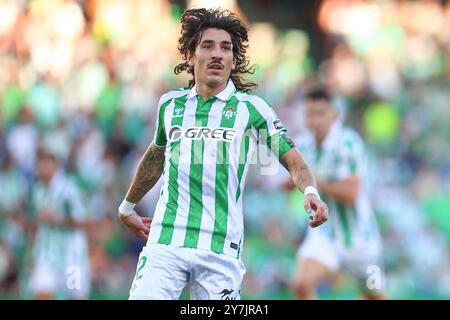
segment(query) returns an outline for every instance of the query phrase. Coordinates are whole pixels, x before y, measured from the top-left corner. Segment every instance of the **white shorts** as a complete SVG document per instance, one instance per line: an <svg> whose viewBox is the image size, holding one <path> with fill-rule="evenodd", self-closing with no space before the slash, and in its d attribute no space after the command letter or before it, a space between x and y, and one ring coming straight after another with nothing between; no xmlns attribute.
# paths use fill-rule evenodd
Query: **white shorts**
<svg viewBox="0 0 450 320"><path fill-rule="evenodd" d="M59 298L68 299L87 299L90 291L91 276L89 254L87 237L83 232L71 231L69 236L66 234L62 237L52 232L46 235L42 230L37 237L34 246L33 268L30 275L30 289L32 293L51 293ZM51 237L50 246L46 243L48 237Z"/></svg>
<svg viewBox="0 0 450 320"><path fill-rule="evenodd" d="M56 295L61 295L65 298L78 299L87 299L90 291L90 272L89 267L77 265L69 265L66 267L58 267L52 266L47 263L40 261L35 266L32 271L30 279L30 289L32 293L36 294L40 292L52 293Z"/></svg>
<svg viewBox="0 0 450 320"><path fill-rule="evenodd" d="M368 242L364 242L360 241L350 247L346 247L335 240L330 239L329 237L319 230L308 230L305 240L298 250L298 255L300 259L311 259L319 262L333 272L340 270L344 271L357 280L362 289L381 290L384 288L384 282L385 278L383 269L382 256L382 247L380 241L375 240Z"/></svg>
<svg viewBox="0 0 450 320"><path fill-rule="evenodd" d="M226 255L204 250L159 244L147 244L143 249L139 257L136 272L130 291L129 300L175 300L179 298L185 286L189 284L190 288L190 298L200 300L239 300L241 286L245 272L245 266L241 260Z"/></svg>

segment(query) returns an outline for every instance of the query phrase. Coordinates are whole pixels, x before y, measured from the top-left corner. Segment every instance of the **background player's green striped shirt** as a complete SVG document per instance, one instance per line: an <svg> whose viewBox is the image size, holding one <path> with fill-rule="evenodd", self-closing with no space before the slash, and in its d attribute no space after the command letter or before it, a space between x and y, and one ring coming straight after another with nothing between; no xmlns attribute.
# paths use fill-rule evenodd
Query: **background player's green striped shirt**
<svg viewBox="0 0 450 320"><path fill-rule="evenodd" d="M159 103L154 144L166 147L162 189L153 220L148 242L203 249L225 254L239 258L243 244L243 210L242 197L249 163L258 142L266 143L279 158L293 147L285 136L286 131L270 105L258 96L237 91L231 80L223 91L205 101L197 93L195 87L171 91L162 96Z"/></svg>
<svg viewBox="0 0 450 320"><path fill-rule="evenodd" d="M364 181L368 164L364 144L357 132L350 128L344 127L338 122L333 125L320 147L316 143L315 139L312 135L306 134L299 136L296 140L297 147L307 163L310 165L315 176L330 181L339 181L355 175L362 179L360 188L354 205L345 205L322 193L321 198L329 206L329 218L326 224L316 229L309 229L308 232L321 232L333 239L335 239L345 247L353 247L367 241L379 241L378 226L372 208L369 194Z"/></svg>

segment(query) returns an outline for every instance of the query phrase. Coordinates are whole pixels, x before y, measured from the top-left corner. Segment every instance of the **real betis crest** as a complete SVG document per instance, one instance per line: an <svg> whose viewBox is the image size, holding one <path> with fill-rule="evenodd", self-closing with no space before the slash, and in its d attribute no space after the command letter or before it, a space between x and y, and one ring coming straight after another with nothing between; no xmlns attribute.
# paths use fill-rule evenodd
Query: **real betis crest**
<svg viewBox="0 0 450 320"><path fill-rule="evenodd" d="M229 119L237 114L236 113L236 112L233 107L229 106L231 107L227 107L223 112L224 116L228 119Z"/></svg>

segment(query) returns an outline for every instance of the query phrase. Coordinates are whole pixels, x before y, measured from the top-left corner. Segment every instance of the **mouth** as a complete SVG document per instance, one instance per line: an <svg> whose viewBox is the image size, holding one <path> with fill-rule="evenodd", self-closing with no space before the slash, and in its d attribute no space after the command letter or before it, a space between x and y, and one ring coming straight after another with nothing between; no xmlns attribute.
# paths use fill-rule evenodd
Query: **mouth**
<svg viewBox="0 0 450 320"><path fill-rule="evenodd" d="M218 63L212 63L208 65L208 70L223 70L223 68L224 68L222 64Z"/></svg>

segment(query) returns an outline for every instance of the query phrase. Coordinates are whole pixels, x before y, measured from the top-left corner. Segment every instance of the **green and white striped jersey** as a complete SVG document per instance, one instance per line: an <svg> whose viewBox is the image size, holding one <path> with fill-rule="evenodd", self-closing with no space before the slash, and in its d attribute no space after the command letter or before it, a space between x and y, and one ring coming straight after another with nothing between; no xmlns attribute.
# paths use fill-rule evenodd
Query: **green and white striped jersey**
<svg viewBox="0 0 450 320"><path fill-rule="evenodd" d="M378 241L379 237L378 227L373 212L369 195L364 183L367 169L367 159L363 141L355 131L344 126L338 121L331 128L327 136L320 147L316 143L313 135L305 134L296 138L297 147L306 161L310 165L315 176L328 181L338 181L356 175L362 178L361 186L355 204L348 207L321 193L322 200L329 206L329 220L316 231L325 232L332 238L337 240L346 247L352 247L362 242Z"/></svg>
<svg viewBox="0 0 450 320"><path fill-rule="evenodd" d="M62 268L67 266L70 261L77 261L77 263L88 263L88 251L87 236L83 229L69 229L43 223L39 223L34 245L34 255L35 263L40 264L44 263L55 268ZM57 220L62 220L66 217L70 217L80 223L84 222L87 218L87 214L80 191L72 180L62 171L58 171L48 185L38 180L33 187L32 202L37 215L40 210L47 210L53 214Z"/></svg>
<svg viewBox="0 0 450 320"><path fill-rule="evenodd" d="M148 243L156 243L209 250L239 258L243 244L243 210L242 197L249 163L258 142L266 143L279 158L293 147L285 135L286 130L269 104L258 96L238 91L231 80L223 91L205 101L198 95L195 87L171 91L162 96L159 103L154 144L166 147L162 189L153 219Z"/></svg>

